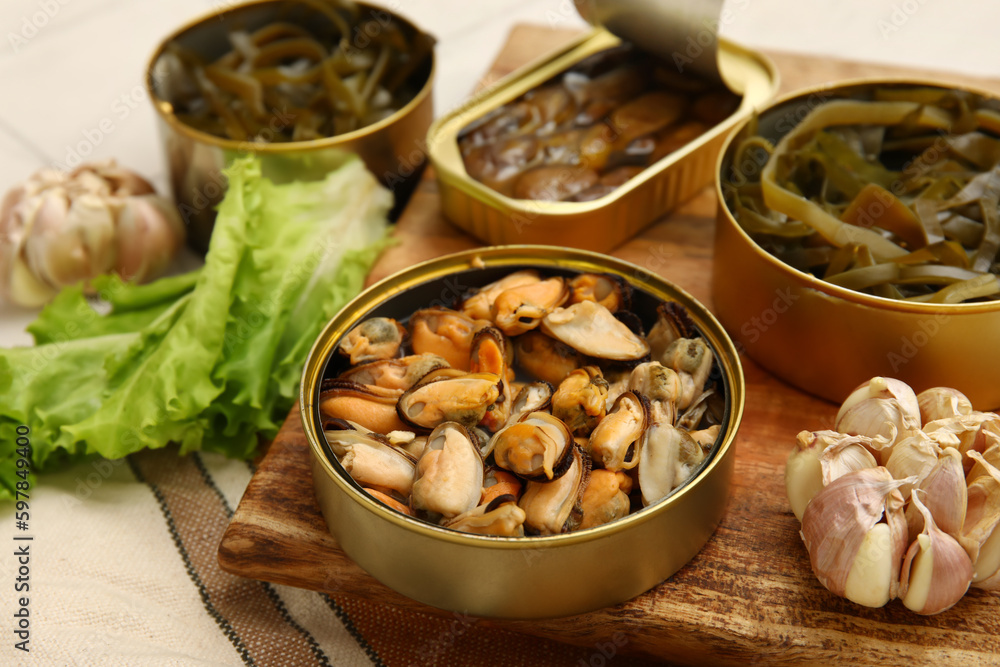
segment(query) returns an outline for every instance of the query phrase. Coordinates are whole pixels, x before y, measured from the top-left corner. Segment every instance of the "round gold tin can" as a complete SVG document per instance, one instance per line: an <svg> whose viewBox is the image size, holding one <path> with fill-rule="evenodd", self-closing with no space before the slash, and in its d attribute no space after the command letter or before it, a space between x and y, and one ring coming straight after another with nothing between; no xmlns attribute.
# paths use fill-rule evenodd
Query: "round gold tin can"
<svg viewBox="0 0 1000 667"><path fill-rule="evenodd" d="M343 134L306 141L268 143L227 139L198 130L180 120L167 94L170 76L163 54L174 43L210 61L231 49L229 34L235 30L251 31L279 20L291 20L283 12L290 4L285 0L252 0L235 4L226 3L218 9L183 26L166 37L154 51L147 67L146 86L157 115L158 129L165 154L172 195L187 226L190 245L205 252L215 220L215 209L226 191L223 170L234 158L251 153L261 160L262 174L276 183L317 180L341 166L353 153L361 157L369 170L403 202L416 185L426 160L425 137L433 118L433 84L436 55L432 51L428 63L412 76L425 78L417 94L393 114L377 122ZM395 26L409 36L424 32L407 19L379 5L355 2L360 15L368 18L370 26ZM295 109L276 109L265 132L295 121ZM372 36L360 32L351 36L351 47L362 48Z"/></svg>
<svg viewBox="0 0 1000 667"><path fill-rule="evenodd" d="M313 346L305 366L301 384L300 414L311 450L315 492L328 527L344 552L380 582L411 598L442 609L479 616L512 619L548 618L576 614L619 603L645 592L672 575L699 552L719 524L726 505L735 456L735 437L743 413L745 385L737 351L723 329L707 309L684 291L634 265L597 253L545 246L493 246L458 253L425 262L387 278L363 292L329 322ZM404 319L418 308L449 303L471 288L482 286L507 273L524 268L536 268L548 274L571 275L582 272L605 272L625 278L636 290L634 312L655 319L654 304L665 300L682 304L714 353L727 395L720 434L710 454L692 477L663 501L602 526L553 536L495 537L456 532L397 513L366 495L325 451L318 402L320 388L339 340L360 320L377 315Z"/></svg>
<svg viewBox="0 0 1000 667"><path fill-rule="evenodd" d="M717 164L716 193L719 200L714 251L713 300L718 317L745 353L774 375L811 394L838 403L863 382L874 376L894 377L908 383L918 392L934 386L949 386L964 392L978 410L1000 408L1000 350L995 337L1000 330L1000 301L953 304L933 304L882 298L837 286L789 266L756 244L737 222L725 202L724 184L758 174L763 164L733 165L733 154L738 143L749 133L750 120L742 122L729 136ZM788 94L759 112L757 133L774 142L792 129L812 109L830 99L862 97L877 87L930 87L962 90L991 98L993 94L935 81L908 79L854 80Z"/></svg>

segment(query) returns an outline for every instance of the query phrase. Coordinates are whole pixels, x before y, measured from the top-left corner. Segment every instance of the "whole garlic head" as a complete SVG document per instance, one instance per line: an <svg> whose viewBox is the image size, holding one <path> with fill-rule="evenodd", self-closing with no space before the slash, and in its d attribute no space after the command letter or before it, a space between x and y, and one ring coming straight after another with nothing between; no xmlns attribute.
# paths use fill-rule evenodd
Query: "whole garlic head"
<svg viewBox="0 0 1000 667"><path fill-rule="evenodd" d="M133 172L119 167L112 161L82 165L68 173L53 169L43 169L9 191L0 205L0 293L12 302L29 307L42 306L64 287L115 271L125 279L143 282L160 274L185 242L184 226L173 204L155 194L150 184Z"/></svg>

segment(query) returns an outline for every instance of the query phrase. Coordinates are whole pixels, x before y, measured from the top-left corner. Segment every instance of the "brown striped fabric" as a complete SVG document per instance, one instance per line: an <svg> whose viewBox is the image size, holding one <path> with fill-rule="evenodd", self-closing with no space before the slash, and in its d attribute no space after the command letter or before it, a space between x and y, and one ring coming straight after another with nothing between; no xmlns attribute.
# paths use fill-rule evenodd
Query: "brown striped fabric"
<svg viewBox="0 0 1000 667"><path fill-rule="evenodd" d="M234 576L222 571L217 563L217 548L231 514L196 455L180 457L174 447L144 451L130 457L130 464L137 478L148 485L159 503L166 523L187 571L203 602L205 613L212 617L232 644L237 655L247 665L286 665L293 667L330 664L312 637L294 622L268 584Z"/></svg>
<svg viewBox="0 0 1000 667"><path fill-rule="evenodd" d="M297 620L302 612L298 604L285 604L279 591L285 587L223 573L217 562L217 548L234 511L198 454L179 456L176 446L160 450L147 450L129 457L130 466L137 479L149 487L162 513L164 528L170 534L189 577L203 604L203 613L214 622L233 647L233 664L296 666L338 665L336 656L357 655L378 666L501 666L640 664L620 655L610 662L593 649L570 646L490 627L488 621L459 614L436 616L408 612L370 600L302 592L327 610L329 627L340 631L332 640L323 630L311 633Z"/></svg>

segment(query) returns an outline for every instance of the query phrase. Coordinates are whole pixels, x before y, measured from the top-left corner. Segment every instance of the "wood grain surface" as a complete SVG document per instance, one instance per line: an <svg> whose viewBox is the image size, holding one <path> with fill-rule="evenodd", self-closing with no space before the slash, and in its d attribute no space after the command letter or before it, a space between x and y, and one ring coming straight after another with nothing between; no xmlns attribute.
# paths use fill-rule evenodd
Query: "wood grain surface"
<svg viewBox="0 0 1000 667"><path fill-rule="evenodd" d="M785 385L743 357L748 392L745 414L737 440L737 457L729 505L722 523L703 550L673 577L652 590L624 604L575 617L531 622L486 621L482 623L583 646L626 637L622 652L682 664L904 664L908 665L977 664L1000 665L1000 594L972 589L955 608L935 616L919 617L895 601L880 609L866 609L830 594L815 580L784 492L783 465L798 430L831 428L837 408ZM327 530L314 497L308 447L295 410L261 462L219 547L219 560L224 570L243 576L332 593L361 596L421 612L436 611L382 586L343 554ZM716 200L709 189L610 254L657 273L687 290L711 309L710 285ZM478 243L441 218L433 176L428 173L397 225L398 245L386 253L371 274L372 281L425 259L474 246ZM920 75L935 74L771 52L781 74L783 91L860 76ZM504 74L572 35L539 27L518 26L489 75ZM1000 82L948 76L944 78L1000 92Z"/></svg>

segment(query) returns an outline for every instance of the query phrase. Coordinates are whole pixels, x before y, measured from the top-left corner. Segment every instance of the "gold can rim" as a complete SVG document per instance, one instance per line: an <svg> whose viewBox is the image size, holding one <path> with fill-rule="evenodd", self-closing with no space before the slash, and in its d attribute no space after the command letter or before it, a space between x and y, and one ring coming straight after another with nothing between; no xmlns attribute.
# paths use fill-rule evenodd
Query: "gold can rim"
<svg viewBox="0 0 1000 667"><path fill-rule="evenodd" d="M460 251L422 262L384 278L366 289L342 308L324 327L311 348L304 367L300 386L299 413L312 456L343 493L380 519L424 536L473 547L503 549L521 549L562 547L610 536L642 524L669 510L703 479L710 476L730 455L744 411L745 397L745 380L736 347L720 323L708 309L682 288L627 261L590 251L542 245L503 245ZM583 530L551 536L505 537L463 533L427 523L394 511L361 491L333 466L320 443L319 417L315 400L329 356L342 336L368 312L393 295L418 285L454 274L456 270L532 265L580 271L593 270L615 273L654 297L678 301L686 307L719 360L728 391L724 430L714 448L711 459L690 479L666 498L653 505L610 523Z"/></svg>
<svg viewBox="0 0 1000 667"><path fill-rule="evenodd" d="M222 20L225 14L257 6L282 3L287 0L247 0L237 4L206 12L186 22L162 39L148 60L145 71L145 86L153 106L160 118L178 132L193 140L225 150L241 152L249 151L272 154L337 147L375 133L408 115L432 93L437 64L437 52L432 48L430 54L430 67L426 81L414 97L392 114L376 122L346 133L307 141L258 143L248 140L237 140L225 138L196 129L178 119L171 103L158 95L153 79L153 69L169 44L186 33L198 28L214 19ZM411 20L388 8L364 2L356 2L360 6L386 12L419 33L430 35Z"/></svg>
<svg viewBox="0 0 1000 667"><path fill-rule="evenodd" d="M716 162L715 192L718 208L745 243L772 266L788 275L806 287L822 293L857 305L900 312L931 315L935 314L986 313L1000 310L1000 300L951 304L908 301L871 295L835 285L793 267L782 261L757 244L735 218L726 202L723 192L723 168L730 157L730 152L735 141L754 118L759 118L795 100L826 92L836 92L853 88L863 88L881 85L903 86L908 85L933 87L968 92L999 101L1000 95L971 85L959 84L942 79L901 76L883 77L862 77L830 82L785 93L751 115L740 120L726 137Z"/></svg>

